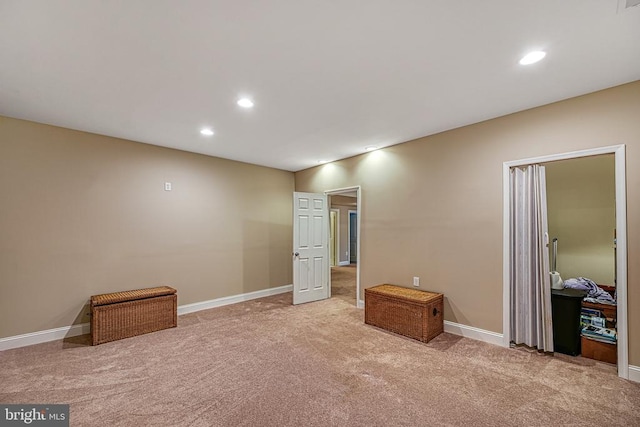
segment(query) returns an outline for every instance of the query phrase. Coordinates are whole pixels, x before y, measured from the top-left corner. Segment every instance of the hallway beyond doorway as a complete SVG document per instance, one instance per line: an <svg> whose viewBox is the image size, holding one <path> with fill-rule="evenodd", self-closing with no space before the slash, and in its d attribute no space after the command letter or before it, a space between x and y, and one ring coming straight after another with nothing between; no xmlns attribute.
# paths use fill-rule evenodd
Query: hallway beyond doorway
<svg viewBox="0 0 640 427"><path fill-rule="evenodd" d="M331 267L331 297L341 299L351 304L356 305L356 268L357 264L351 264L347 266Z"/></svg>

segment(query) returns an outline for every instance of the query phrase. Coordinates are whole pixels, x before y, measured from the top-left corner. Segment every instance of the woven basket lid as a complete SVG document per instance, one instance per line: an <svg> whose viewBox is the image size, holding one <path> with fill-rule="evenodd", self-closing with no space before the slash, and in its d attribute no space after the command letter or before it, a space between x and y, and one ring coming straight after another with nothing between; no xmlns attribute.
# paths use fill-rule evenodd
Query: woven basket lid
<svg viewBox="0 0 640 427"><path fill-rule="evenodd" d="M385 295L397 297L412 301L427 302L443 297L441 293L436 293L414 289L407 288L395 285L386 284L382 284L367 289L365 290L371 293L375 293L381 295Z"/></svg>
<svg viewBox="0 0 640 427"><path fill-rule="evenodd" d="M96 306L116 303L120 302L136 300L161 296L175 294L176 290L173 288L166 286L162 286L160 287L147 288L141 289L110 293L91 296L91 305Z"/></svg>

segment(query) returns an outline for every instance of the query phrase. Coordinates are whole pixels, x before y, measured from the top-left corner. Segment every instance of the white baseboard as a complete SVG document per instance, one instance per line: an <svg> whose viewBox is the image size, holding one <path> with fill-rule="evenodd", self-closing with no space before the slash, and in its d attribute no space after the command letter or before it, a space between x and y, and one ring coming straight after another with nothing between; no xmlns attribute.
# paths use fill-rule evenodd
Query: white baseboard
<svg viewBox="0 0 640 427"><path fill-rule="evenodd" d="M350 265L350 261L340 261L338 264L338 266L346 266Z"/></svg>
<svg viewBox="0 0 640 427"><path fill-rule="evenodd" d="M292 291L294 285L284 285L284 286L251 292L232 296L219 298L211 300L184 305L178 307L178 315L186 314L208 309L237 303L255 299L284 293Z"/></svg>
<svg viewBox="0 0 640 427"><path fill-rule="evenodd" d="M90 333L90 323L84 323L75 325L62 327L14 336L3 338L0 339L0 351L37 344L66 338Z"/></svg>
<svg viewBox="0 0 640 427"><path fill-rule="evenodd" d="M84 323L75 325L46 330L14 336L4 338L0 338L0 351L42 343L90 333L90 323ZM181 315L198 311L222 306L250 300L292 291L293 285L283 286L226 297L180 306L177 308L178 315Z"/></svg>
<svg viewBox="0 0 640 427"><path fill-rule="evenodd" d="M628 368L628 372L629 376L628 379L635 382L640 382L640 367L631 365L629 365Z"/></svg>
<svg viewBox="0 0 640 427"><path fill-rule="evenodd" d="M473 327L452 322L444 320L444 331L453 334L499 346L503 346L503 334L501 334Z"/></svg>

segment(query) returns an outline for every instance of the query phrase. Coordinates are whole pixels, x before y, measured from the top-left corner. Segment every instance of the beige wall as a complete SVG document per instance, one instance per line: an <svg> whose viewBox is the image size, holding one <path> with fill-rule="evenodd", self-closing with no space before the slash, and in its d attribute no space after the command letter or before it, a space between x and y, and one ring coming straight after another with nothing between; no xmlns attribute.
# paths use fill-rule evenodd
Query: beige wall
<svg viewBox="0 0 640 427"><path fill-rule="evenodd" d="M546 172L549 234L551 238L558 237L558 255L557 268L564 280L574 277L587 277L600 284L614 285L615 265L613 241L616 224L615 205L615 160L613 154L546 163Z"/></svg>
<svg viewBox="0 0 640 427"><path fill-rule="evenodd" d="M445 293L445 319L495 332L502 332L503 246L502 162L623 143L627 145L628 281L630 363L640 366L640 282L640 247L640 110L640 81L629 84L431 136L296 173L296 191L317 191L361 185L361 283L363 289L379 283L393 283L410 286L412 276L421 276L421 288Z"/></svg>
<svg viewBox="0 0 640 427"><path fill-rule="evenodd" d="M29 122L0 117L0 338L8 336L86 322L85 305L92 294L170 284L177 289L180 305L284 285L291 284L292 200L294 177L292 173ZM164 181L172 182L174 191L164 192Z"/></svg>

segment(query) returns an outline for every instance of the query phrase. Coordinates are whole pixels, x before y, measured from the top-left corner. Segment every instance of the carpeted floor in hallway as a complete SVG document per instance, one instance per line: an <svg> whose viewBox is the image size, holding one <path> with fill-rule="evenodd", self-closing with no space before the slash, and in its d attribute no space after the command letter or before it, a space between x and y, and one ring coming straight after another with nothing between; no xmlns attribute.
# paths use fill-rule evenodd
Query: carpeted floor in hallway
<svg viewBox="0 0 640 427"><path fill-rule="evenodd" d="M331 296L337 298L354 305L356 304L356 264L352 264L347 266L341 266L331 267Z"/></svg>

